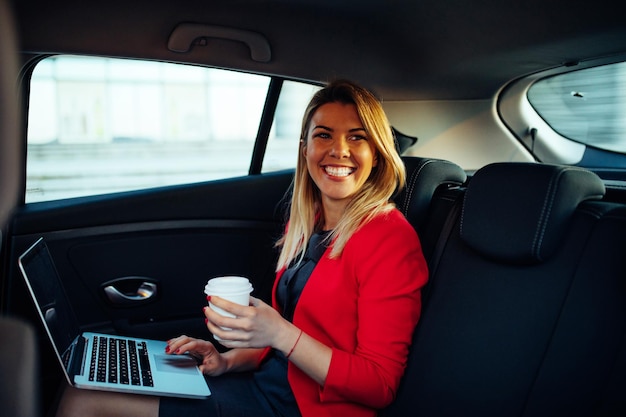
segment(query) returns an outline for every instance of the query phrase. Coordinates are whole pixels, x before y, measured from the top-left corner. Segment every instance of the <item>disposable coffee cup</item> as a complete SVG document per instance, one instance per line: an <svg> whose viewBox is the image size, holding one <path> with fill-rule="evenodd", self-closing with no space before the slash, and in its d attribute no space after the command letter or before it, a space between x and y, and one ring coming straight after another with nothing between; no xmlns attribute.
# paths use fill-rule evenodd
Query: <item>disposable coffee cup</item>
<svg viewBox="0 0 626 417"><path fill-rule="evenodd" d="M237 304L248 306L250 301L250 293L252 292L253 288L251 284L247 278L238 276L224 276L210 279L207 283L204 291L207 296L217 296ZM214 305L209 300L209 307L222 316L235 318L234 315ZM221 327L225 330L232 330L229 328ZM213 336L219 340L218 336Z"/></svg>

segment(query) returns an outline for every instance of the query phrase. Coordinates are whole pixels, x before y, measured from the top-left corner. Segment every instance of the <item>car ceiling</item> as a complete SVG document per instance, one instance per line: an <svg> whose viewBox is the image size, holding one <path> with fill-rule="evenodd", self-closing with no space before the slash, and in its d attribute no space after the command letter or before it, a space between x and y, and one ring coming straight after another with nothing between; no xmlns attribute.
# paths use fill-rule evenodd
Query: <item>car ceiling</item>
<svg viewBox="0 0 626 417"><path fill-rule="evenodd" d="M171 61L192 62L215 66L321 82L340 77L353 79L373 89L384 100L443 99L481 99L493 97L504 84L518 77L541 70L600 57L626 53L626 23L613 1L547 0L275 0L116 0L102 1L80 0L16 0L14 5L21 35L21 49L26 52L54 52L136 57ZM204 46L195 46L186 54L167 50L168 37L176 26L183 22L201 23L250 30L268 38L272 54L270 62L254 62L244 45L236 42L212 39Z"/></svg>

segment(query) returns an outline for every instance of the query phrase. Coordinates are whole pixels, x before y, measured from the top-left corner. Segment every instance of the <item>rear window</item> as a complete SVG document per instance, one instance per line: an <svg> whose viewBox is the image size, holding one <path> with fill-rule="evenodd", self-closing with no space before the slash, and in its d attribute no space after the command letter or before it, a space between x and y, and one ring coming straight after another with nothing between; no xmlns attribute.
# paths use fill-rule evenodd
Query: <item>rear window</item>
<svg viewBox="0 0 626 417"><path fill-rule="evenodd" d="M30 86L27 159L26 203L198 182L247 175L270 81L270 77L187 65L122 59L69 56L55 56L43 60L34 68ZM316 87L304 83L284 82L263 168L264 172L295 167L300 123L305 106Z"/></svg>
<svg viewBox="0 0 626 417"><path fill-rule="evenodd" d="M539 80L529 88L528 97L530 103L541 117L557 132L563 136L580 143L602 150L626 154L626 83L626 63L617 63L574 71Z"/></svg>

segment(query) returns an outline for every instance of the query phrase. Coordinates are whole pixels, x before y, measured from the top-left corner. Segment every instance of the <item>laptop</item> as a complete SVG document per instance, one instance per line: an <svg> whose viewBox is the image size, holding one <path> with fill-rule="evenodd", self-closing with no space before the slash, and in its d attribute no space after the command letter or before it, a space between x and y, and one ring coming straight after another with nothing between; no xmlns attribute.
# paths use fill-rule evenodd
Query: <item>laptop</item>
<svg viewBox="0 0 626 417"><path fill-rule="evenodd" d="M187 355L166 355L164 350L167 342L90 332L80 332L78 322L63 288L51 255L43 238L39 238L19 259L19 267L36 306L44 327L69 384L77 388L188 398L207 398L211 393L195 359Z"/></svg>

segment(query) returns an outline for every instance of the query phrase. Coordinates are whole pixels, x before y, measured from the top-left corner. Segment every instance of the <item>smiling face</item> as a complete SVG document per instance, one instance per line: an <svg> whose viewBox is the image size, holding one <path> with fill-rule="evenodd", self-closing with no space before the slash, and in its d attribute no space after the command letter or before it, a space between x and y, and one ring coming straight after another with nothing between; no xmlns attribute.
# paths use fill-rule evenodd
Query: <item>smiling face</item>
<svg viewBox="0 0 626 417"><path fill-rule="evenodd" d="M303 151L309 174L319 189L321 193L325 222L324 229L332 229L344 212L346 206L367 180L377 163L375 147L360 119L355 105L335 102L331 102L320 106L313 115L309 124L306 141Z"/></svg>

